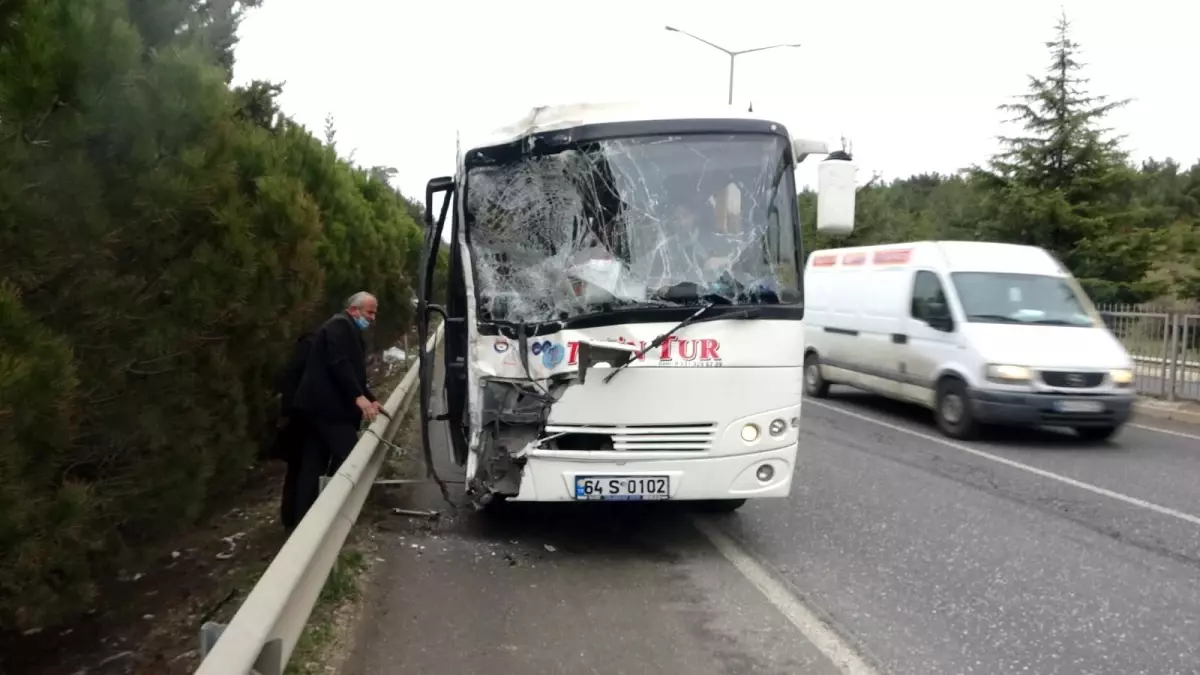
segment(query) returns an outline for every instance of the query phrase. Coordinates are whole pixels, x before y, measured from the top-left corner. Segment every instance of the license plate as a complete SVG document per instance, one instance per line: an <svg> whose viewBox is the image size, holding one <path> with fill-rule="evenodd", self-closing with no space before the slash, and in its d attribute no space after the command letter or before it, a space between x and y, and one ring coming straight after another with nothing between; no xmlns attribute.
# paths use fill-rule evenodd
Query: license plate
<svg viewBox="0 0 1200 675"><path fill-rule="evenodd" d="M1099 413L1104 411L1104 406L1102 402L1098 401L1076 400L1057 401L1055 407L1057 411L1065 413Z"/></svg>
<svg viewBox="0 0 1200 675"><path fill-rule="evenodd" d="M580 500L622 500L626 501L649 500L662 500L669 499L670 493L669 477L665 476L580 476L575 479L575 499Z"/></svg>

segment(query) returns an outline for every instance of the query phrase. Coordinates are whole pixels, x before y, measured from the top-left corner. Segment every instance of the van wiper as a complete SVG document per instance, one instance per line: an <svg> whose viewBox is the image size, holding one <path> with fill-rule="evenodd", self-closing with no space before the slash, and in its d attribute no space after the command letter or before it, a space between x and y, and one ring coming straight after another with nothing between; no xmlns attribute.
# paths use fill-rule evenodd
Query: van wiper
<svg viewBox="0 0 1200 675"><path fill-rule="evenodd" d="M992 321L1006 323L1028 323L1009 316L993 314L967 314L967 320L977 320Z"/></svg>
<svg viewBox="0 0 1200 675"><path fill-rule="evenodd" d="M1026 322L1031 324L1040 325L1067 326L1084 327L1088 327L1092 325L1090 322L1084 323L1085 322L1072 321L1060 319L1043 319L1039 320L1034 320Z"/></svg>
<svg viewBox="0 0 1200 675"><path fill-rule="evenodd" d="M711 301L701 306L698 310L664 333L659 335L644 348L634 354L626 361L616 368L603 379L606 384L612 380L619 372L635 361L640 359L648 352L659 347L670 337L678 331L692 324L710 319L747 319L756 317L762 312L758 309L751 308L729 314L725 314L713 317L703 316L717 304Z"/></svg>

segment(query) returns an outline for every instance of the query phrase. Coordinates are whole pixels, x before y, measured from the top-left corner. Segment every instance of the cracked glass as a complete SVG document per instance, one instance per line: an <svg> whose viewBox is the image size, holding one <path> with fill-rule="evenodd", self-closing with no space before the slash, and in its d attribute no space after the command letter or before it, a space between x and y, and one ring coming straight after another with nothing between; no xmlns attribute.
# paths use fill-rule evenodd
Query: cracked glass
<svg viewBox="0 0 1200 675"><path fill-rule="evenodd" d="M475 272L479 318L483 321L521 323L562 321L584 315L642 306L668 306L713 301L729 304L800 303L799 237L789 143L785 137L769 134L634 136L568 145L469 169L466 184L466 219Z"/></svg>

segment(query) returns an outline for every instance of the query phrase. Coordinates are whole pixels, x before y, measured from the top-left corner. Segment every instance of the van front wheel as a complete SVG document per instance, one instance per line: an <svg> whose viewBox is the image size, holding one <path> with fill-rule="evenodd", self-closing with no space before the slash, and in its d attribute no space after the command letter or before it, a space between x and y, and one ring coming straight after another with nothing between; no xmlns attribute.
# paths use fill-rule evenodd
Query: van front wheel
<svg viewBox="0 0 1200 675"><path fill-rule="evenodd" d="M1090 442L1103 442L1108 440L1117 432L1119 428L1115 426L1105 426L1101 427L1079 427L1074 430L1082 440Z"/></svg>
<svg viewBox="0 0 1200 675"><path fill-rule="evenodd" d="M938 426L945 435L960 440L965 440L975 437L978 432L978 424L973 417L965 383L958 378L946 378L940 382L937 389L935 417Z"/></svg>
<svg viewBox="0 0 1200 675"><path fill-rule="evenodd" d="M816 353L810 353L805 357L804 368L804 394L817 398L823 398L827 396L830 385L822 376L819 358Z"/></svg>

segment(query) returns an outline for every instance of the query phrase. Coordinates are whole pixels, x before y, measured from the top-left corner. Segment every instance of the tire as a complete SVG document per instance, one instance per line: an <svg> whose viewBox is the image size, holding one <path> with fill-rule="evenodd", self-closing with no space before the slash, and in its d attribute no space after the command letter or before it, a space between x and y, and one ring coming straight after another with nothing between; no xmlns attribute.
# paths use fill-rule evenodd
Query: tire
<svg viewBox="0 0 1200 675"><path fill-rule="evenodd" d="M493 519L504 519L511 510L507 495L493 494L492 498L485 503L481 503L477 501L472 502L476 515L486 520Z"/></svg>
<svg viewBox="0 0 1200 675"><path fill-rule="evenodd" d="M1075 428L1074 430L1082 440L1090 442L1103 442L1109 440L1119 429L1119 427L1113 426L1103 426L1101 427L1083 427Z"/></svg>
<svg viewBox="0 0 1200 675"><path fill-rule="evenodd" d="M804 391L805 395L817 398L826 398L828 394L830 383L823 378L820 369L820 363L819 358L815 352L811 352L805 357L804 366Z"/></svg>
<svg viewBox="0 0 1200 675"><path fill-rule="evenodd" d="M937 425L944 435L957 440L967 440L977 437L979 430L979 425L973 415L965 383L957 378L950 377L940 381L937 388L935 418Z"/></svg>
<svg viewBox="0 0 1200 675"><path fill-rule="evenodd" d="M694 508L701 513L716 514L724 514L731 513L739 509L746 503L747 499L724 499L722 500L708 500L695 502Z"/></svg>

